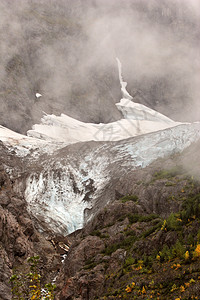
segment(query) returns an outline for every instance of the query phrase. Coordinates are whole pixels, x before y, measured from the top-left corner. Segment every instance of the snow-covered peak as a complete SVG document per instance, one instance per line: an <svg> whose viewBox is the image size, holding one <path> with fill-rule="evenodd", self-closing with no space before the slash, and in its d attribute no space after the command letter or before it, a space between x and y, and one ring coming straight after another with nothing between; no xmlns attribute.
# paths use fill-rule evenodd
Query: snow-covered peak
<svg viewBox="0 0 200 300"><path fill-rule="evenodd" d="M78 142L95 141L117 141L140 135L165 129L179 125L179 122L175 122L162 114L141 104L132 101L132 97L126 90L127 83L123 81L121 63L117 57L120 86L121 84L122 98L119 103L116 103L117 108L122 112L123 118L117 121L106 124L101 123L99 124L81 122L64 114L58 116L45 114L41 120L41 124L35 124L32 129L27 132L27 137L13 132L2 127L0 131L0 139L6 144L18 148L18 153L22 156L27 154L30 148L34 149L38 147L44 151L49 152L49 148L48 145L52 143L52 148L63 147L66 145L73 144ZM41 97L41 94L36 93L36 97Z"/></svg>
<svg viewBox="0 0 200 300"><path fill-rule="evenodd" d="M41 124L37 124L33 126L33 129L28 131L27 135L31 137L61 142L68 144L71 144L79 142L92 141L116 141L160 130L179 125L181 123L175 122L160 114L140 104L130 102L129 104L127 99L122 99L117 105L126 117L118 121L106 124L85 123L74 119L61 113L61 116L49 115L44 116L41 121Z"/></svg>
<svg viewBox="0 0 200 300"><path fill-rule="evenodd" d="M52 140L62 142L68 144L72 144L77 142L92 141L116 141L164 129L176 126L182 123L175 122L162 114L141 104L132 102L132 97L126 90L127 83L123 81L122 72L122 68L120 60L116 57L117 61L119 74L119 78L122 94L122 98L119 103L116 103L117 108L122 112L123 118L115 122L104 124L85 123L72 118L64 114L60 116L50 115L46 115L41 119L41 123L34 125L32 129L27 132L27 135L36 138L47 140Z"/></svg>

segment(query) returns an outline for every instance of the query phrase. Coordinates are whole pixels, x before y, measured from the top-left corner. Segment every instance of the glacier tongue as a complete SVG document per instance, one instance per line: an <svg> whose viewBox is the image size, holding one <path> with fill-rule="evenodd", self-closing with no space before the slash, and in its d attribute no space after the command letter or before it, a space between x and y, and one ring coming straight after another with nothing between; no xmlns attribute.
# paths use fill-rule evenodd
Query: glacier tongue
<svg viewBox="0 0 200 300"><path fill-rule="evenodd" d="M31 173L27 179L25 194L30 213L38 219L40 223L42 221L54 232L67 234L83 227L85 221L93 215L93 211L96 211L97 203L103 192L112 180L125 174L128 168L132 170L145 167L155 160L181 151L192 143L198 140L200 136L200 123L184 124L172 128L125 140L114 142L92 142L73 145L73 152L67 147L58 151L52 156L40 163L40 171Z"/></svg>

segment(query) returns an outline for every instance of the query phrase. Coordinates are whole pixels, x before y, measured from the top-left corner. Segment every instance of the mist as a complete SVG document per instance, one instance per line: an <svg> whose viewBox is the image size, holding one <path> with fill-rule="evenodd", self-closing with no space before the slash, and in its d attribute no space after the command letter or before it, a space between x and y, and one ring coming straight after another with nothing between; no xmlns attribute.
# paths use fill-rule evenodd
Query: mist
<svg viewBox="0 0 200 300"><path fill-rule="evenodd" d="M124 80L128 82L128 91L133 97L133 101L145 104L177 121L196 121L200 119L199 98L200 94L199 81L200 69L199 38L200 30L199 24L200 0L187 1L183 0L108 0L62 0L58 1L52 0L18 0L12 1L0 0L0 23L1 27L0 62L0 124L19 132L25 133L35 123L39 122L43 112L56 114L65 113L84 122L110 122L121 118L121 114L114 105L121 97L117 66L115 57L119 58L122 64ZM38 92L43 95L37 100L34 94Z"/></svg>

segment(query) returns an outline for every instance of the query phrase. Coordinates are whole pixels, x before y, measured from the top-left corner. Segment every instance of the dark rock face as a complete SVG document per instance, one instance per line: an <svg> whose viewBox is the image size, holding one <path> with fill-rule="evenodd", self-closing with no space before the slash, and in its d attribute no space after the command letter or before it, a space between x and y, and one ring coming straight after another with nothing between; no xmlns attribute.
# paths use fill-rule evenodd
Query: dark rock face
<svg viewBox="0 0 200 300"><path fill-rule="evenodd" d="M13 186L14 184L4 170L5 159L3 162L3 150L0 160L1 165L0 170L0 299L5 300L11 300L11 286L9 282L10 277L12 274L12 269L20 267L22 265L26 266L26 258L36 255L39 255L43 263L44 267L42 273L45 274L46 279L50 281L56 274L61 262L60 256L56 251L51 242L45 239L38 231L26 210L26 203L24 199L14 192Z"/></svg>

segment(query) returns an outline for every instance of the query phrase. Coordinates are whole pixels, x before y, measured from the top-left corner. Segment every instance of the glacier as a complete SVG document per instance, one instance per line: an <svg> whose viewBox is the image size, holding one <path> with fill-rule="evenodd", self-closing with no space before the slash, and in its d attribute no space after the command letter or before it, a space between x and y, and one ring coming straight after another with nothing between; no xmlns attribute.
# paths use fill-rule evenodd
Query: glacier
<svg viewBox="0 0 200 300"><path fill-rule="evenodd" d="M54 231L67 234L83 227L84 223L94 215L90 213L90 218L86 213L94 208L98 204L98 199L102 197L104 191L111 181L120 177L126 174L127 170L133 170L139 168L144 168L157 159L165 157L172 154L180 152L191 144L199 139L200 135L200 123L185 124L137 137L115 142L97 142L93 144L85 143L79 150L80 144L76 144L78 148L75 147L73 153L68 153L67 146L64 151L58 151L53 156L40 163L40 172L31 173L27 180L25 195L30 211L38 220L45 219L45 224Z"/></svg>
<svg viewBox="0 0 200 300"><path fill-rule="evenodd" d="M122 98L116 105L122 114L122 118L118 121L106 124L97 124L81 122L63 114L59 116L44 114L40 124L34 125L32 129L27 132L27 136L16 133L0 125L0 140L6 148L8 152L22 160L24 168L19 176L18 181L23 181L23 193L27 203L29 212L37 221L42 231L49 229L53 232L65 235L83 227L101 207L106 204L105 193L112 181L126 174L127 170L133 170L146 167L158 158L162 158L182 151L192 143L197 141L200 137L200 123L184 123L176 122L158 112L141 104L132 102L132 96L126 91L127 83L123 81L121 63L117 58ZM6 164L6 170L11 177L14 171L13 167Z"/></svg>

